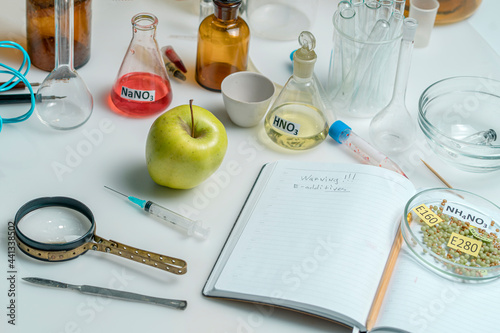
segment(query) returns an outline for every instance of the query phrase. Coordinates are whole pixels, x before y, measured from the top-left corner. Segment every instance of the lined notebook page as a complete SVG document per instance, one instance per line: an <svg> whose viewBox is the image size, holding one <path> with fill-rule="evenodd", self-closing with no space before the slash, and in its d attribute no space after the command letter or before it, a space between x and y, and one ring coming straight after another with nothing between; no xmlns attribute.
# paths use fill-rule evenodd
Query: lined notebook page
<svg viewBox="0 0 500 333"><path fill-rule="evenodd" d="M277 305L290 306L283 299L293 301L300 310L307 310L306 304L311 304L318 314L327 316L327 309L354 319L355 324L363 326L367 316L389 253L404 205L414 191L412 184L405 178L393 172L380 168L362 165L325 164L301 162L278 162L265 167L273 169L269 180L259 179L242 213L214 271L221 274L215 283L215 290L224 292L225 296L248 299L241 294L260 296L262 301ZM219 263L228 260L224 266Z"/></svg>
<svg viewBox="0 0 500 333"><path fill-rule="evenodd" d="M482 332L500 332L500 319L498 315L500 295L500 280L477 284L455 282L444 278L435 274L414 260L405 243L397 262L377 323L376 327L390 327L413 333L434 333L451 332L455 333Z"/></svg>

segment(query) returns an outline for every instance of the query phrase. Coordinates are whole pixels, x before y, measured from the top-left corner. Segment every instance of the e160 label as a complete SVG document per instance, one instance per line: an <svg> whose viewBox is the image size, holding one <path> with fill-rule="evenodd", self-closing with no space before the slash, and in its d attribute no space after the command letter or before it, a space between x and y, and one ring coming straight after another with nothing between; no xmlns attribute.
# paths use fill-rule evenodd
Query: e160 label
<svg viewBox="0 0 500 333"><path fill-rule="evenodd" d="M481 240L474 239L461 235L457 233L453 232L450 237L447 246L459 251L466 253L475 257L477 257L481 248L482 244Z"/></svg>
<svg viewBox="0 0 500 333"><path fill-rule="evenodd" d="M424 204L422 204L412 209L427 225L428 225L432 227L433 226L438 223L442 222L443 220L438 216Z"/></svg>

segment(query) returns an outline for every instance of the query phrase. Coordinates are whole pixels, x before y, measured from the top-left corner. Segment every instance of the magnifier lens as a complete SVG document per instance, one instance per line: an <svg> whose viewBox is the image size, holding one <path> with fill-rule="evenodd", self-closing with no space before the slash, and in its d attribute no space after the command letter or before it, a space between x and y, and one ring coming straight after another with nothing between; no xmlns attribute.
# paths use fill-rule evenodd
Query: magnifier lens
<svg viewBox="0 0 500 333"><path fill-rule="evenodd" d="M49 244L61 244L70 242L78 239L84 236L91 229L92 225L91 221L83 214L74 209L58 206L49 206L34 210L25 215L18 223L19 231L27 237L34 241Z"/></svg>

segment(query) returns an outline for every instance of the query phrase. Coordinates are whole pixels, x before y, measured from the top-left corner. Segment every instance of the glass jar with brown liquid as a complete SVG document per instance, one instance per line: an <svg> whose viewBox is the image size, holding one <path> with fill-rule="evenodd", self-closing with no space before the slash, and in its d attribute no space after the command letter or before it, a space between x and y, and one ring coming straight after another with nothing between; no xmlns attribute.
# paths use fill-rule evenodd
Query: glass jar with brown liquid
<svg viewBox="0 0 500 333"><path fill-rule="evenodd" d="M223 79L230 74L239 71L247 70L248 52L249 48L250 32L248 25L242 18L238 16L238 11L241 4L241 0L214 0L214 14L207 17L201 22L198 33L198 39L196 67L196 72L195 76L198 83L205 88L214 91L220 91Z"/></svg>
<svg viewBox="0 0 500 333"><path fill-rule="evenodd" d="M27 50L32 64L41 69L47 71L53 71L55 64L55 29L54 0L26 0L27 38ZM86 64L90 58L91 34L91 0L74 0L74 67L79 68Z"/></svg>
<svg viewBox="0 0 500 333"><path fill-rule="evenodd" d="M435 22L436 25L454 23L465 19L471 16L481 4L482 0L438 0L440 5L437 14ZM405 16L408 17L410 2L410 0L406 0L405 11Z"/></svg>

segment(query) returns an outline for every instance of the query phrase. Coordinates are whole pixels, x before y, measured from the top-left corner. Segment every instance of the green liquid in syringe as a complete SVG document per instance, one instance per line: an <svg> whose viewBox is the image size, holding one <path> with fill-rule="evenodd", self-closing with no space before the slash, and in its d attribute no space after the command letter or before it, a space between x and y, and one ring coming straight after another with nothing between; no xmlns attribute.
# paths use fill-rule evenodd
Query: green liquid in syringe
<svg viewBox="0 0 500 333"><path fill-rule="evenodd" d="M270 111L266 117L265 122L265 129L267 134L275 143L286 148L298 150L304 150L314 147L323 141L326 137L328 133L328 126L326 120L320 110L308 104L292 103L285 103Z"/></svg>

